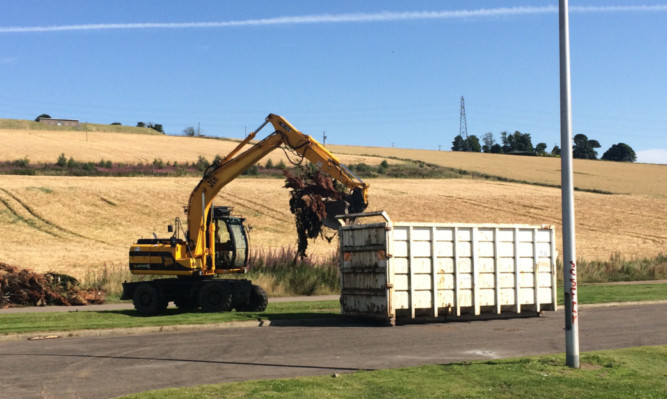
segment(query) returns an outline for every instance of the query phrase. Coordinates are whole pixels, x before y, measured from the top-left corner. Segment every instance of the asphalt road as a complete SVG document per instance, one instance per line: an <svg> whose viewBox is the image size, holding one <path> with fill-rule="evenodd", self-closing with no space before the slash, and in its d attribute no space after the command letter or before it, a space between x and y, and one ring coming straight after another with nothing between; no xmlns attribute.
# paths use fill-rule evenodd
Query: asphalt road
<svg viewBox="0 0 667 399"><path fill-rule="evenodd" d="M563 312L546 312L544 317L534 318L381 327L357 324L342 324L316 326L223 329L191 332L28 341L0 342L0 398L104 398L154 389L246 380L318 375L419 365L564 352ZM667 344L667 304L580 309L580 339L581 351L608 349L634 346Z"/></svg>

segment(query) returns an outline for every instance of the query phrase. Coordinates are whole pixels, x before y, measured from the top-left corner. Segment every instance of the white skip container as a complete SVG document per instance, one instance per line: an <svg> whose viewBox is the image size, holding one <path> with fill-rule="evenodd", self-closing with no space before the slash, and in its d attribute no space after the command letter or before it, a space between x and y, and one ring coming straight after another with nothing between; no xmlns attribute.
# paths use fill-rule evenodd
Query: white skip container
<svg viewBox="0 0 667 399"><path fill-rule="evenodd" d="M357 224L345 225L339 228L340 243L341 307L343 315L385 321L391 324L421 320L447 320L526 316L535 316L546 310L556 310L556 257L554 228L550 226L430 223L392 223L386 212L370 212L357 215ZM358 224L364 217L381 216L384 220L377 223Z"/></svg>

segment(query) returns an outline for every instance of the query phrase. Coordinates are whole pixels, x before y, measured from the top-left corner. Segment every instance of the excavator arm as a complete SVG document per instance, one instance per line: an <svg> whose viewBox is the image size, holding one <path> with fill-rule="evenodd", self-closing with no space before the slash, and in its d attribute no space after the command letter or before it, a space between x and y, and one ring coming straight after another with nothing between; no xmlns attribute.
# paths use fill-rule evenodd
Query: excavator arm
<svg viewBox="0 0 667 399"><path fill-rule="evenodd" d="M190 196L187 210L188 230L187 234L189 247L193 257L202 259L205 264L207 256L211 254L211 249L206 247L207 234L213 235L212 226L207 226L207 219L213 200L221 189L273 150L283 145L290 148L301 156L307 159L319 169L346 186L352 192L348 199L350 203L350 213L362 212L368 204L367 193L369 186L356 176L348 169L330 152L310 136L303 134L282 117L274 114L269 114L263 124L253 132L228 155L223 160L216 162L209 167L203 177ZM240 154L236 155L261 129L269 123L274 127L275 131L264 139ZM209 236L209 242L214 241Z"/></svg>

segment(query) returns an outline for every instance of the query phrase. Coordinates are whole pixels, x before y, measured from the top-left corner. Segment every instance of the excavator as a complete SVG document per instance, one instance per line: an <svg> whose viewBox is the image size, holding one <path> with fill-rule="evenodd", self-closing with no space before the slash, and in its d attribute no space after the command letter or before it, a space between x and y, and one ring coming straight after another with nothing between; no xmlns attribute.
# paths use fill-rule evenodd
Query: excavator
<svg viewBox="0 0 667 399"><path fill-rule="evenodd" d="M269 114L263 123L226 156L210 165L192 192L185 210L187 222L183 223L177 216L173 225L167 226L172 237L160 238L153 232L153 238L141 238L129 248L129 266L131 273L137 275L172 276L145 281L123 283L122 300L132 300L135 308L140 314L149 316L163 313L171 301L180 309L189 310L200 308L205 312L236 311L263 311L267 308L268 298L264 290L247 279L221 278L228 273L247 273L249 266L249 240L244 218L234 215L231 207L213 205L215 197L224 187L273 150L282 147L309 161L317 168L347 188L342 201L329 201L325 203L327 216L322 222L325 226L336 229L340 226L340 216L363 212L368 204L367 194L369 185L361 180L324 147L311 137L299 131L280 115ZM274 132L244 151L240 152L268 123L273 126Z"/></svg>

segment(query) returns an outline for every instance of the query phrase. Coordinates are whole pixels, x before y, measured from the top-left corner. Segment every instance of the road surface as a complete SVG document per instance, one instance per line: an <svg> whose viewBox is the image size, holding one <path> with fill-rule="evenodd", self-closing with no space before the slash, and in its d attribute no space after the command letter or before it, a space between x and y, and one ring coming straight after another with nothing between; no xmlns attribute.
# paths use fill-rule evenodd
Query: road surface
<svg viewBox="0 0 667 399"><path fill-rule="evenodd" d="M277 327L226 329L189 332L30 341L0 342L0 398L104 398L154 389L257 379L284 378L442 363L564 352L563 312L546 312L544 317L534 318L381 327L349 323L324 326ZM580 309L580 351L667 344L667 304Z"/></svg>

